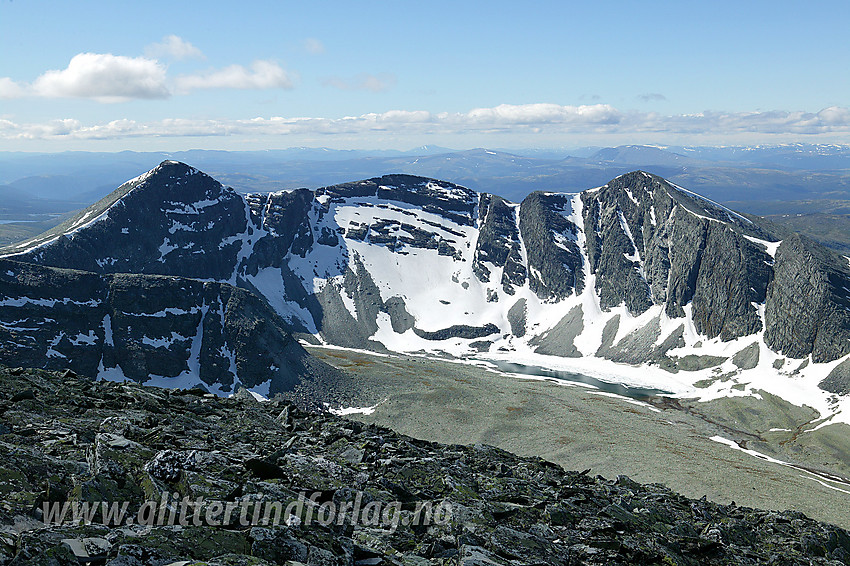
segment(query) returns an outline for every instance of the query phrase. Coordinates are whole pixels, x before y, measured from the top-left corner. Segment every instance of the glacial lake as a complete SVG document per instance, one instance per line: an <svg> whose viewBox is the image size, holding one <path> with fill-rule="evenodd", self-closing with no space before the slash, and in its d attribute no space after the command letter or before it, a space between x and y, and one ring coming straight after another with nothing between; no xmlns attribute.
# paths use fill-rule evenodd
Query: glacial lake
<svg viewBox="0 0 850 566"><path fill-rule="evenodd" d="M515 363L490 359L486 361L495 365L500 371L533 376L545 377L592 386L602 391L619 395L637 400L644 401L648 398L672 394L670 392L658 389L627 386L622 384L603 381L577 373Z"/></svg>

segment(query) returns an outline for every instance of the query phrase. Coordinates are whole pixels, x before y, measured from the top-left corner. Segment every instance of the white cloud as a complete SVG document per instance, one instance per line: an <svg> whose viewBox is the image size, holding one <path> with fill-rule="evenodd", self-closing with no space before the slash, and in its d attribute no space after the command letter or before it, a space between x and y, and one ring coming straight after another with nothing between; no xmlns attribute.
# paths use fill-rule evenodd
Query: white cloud
<svg viewBox="0 0 850 566"><path fill-rule="evenodd" d="M7 77L0 77L0 99L10 99L25 97L27 92L27 87L18 83Z"/></svg>
<svg viewBox="0 0 850 566"><path fill-rule="evenodd" d="M833 106L834 107L829 107L822 110L817 114L818 118L825 124L831 125L833 124L838 125L850 123L850 109L846 108Z"/></svg>
<svg viewBox="0 0 850 566"><path fill-rule="evenodd" d="M178 92L187 93L195 90L224 88L235 89L263 89L280 88L289 89L293 87L293 83L286 71L275 62L259 60L252 62L250 69L240 65L233 65L223 68L196 74L177 76L176 83Z"/></svg>
<svg viewBox="0 0 850 566"><path fill-rule="evenodd" d="M375 75L362 73L350 78L334 77L329 77L323 80L322 85L346 91L365 90L373 92L380 92L388 90L394 86L396 82L396 78L393 74L385 73Z"/></svg>
<svg viewBox="0 0 850 566"><path fill-rule="evenodd" d="M73 57L65 69L47 71L31 83L17 82L8 77L0 77L0 99L32 97L51 98L86 98L104 102L121 102L136 99L167 99L175 92L182 94L201 89L248 89L293 88L293 82L289 74L276 62L259 60L253 62L249 68L239 65L234 65L201 73L177 76L173 81L167 77L167 67L157 60L145 57L128 57L109 54L82 53ZM168 36L176 40L170 44L175 50L171 55L191 53L194 47L175 36Z"/></svg>
<svg viewBox="0 0 850 566"><path fill-rule="evenodd" d="M425 123L433 121L432 115L426 111L412 111L392 110L379 114L367 114L360 117L360 119L369 121L373 119L377 122L394 123Z"/></svg>
<svg viewBox="0 0 850 566"><path fill-rule="evenodd" d="M48 71L36 79L30 87L32 93L38 96L51 98L62 97L90 98L105 102L115 102L133 99L158 99L170 97L170 92L166 85L166 68L155 60L142 57L133 58L108 54L82 53L73 57L66 69Z"/></svg>
<svg viewBox="0 0 850 566"><path fill-rule="evenodd" d="M63 119L61 120L53 120L40 124L35 124L19 125L7 120L0 123L0 136L7 139L49 139L63 137L76 137L85 129L80 121L72 119Z"/></svg>
<svg viewBox="0 0 850 566"><path fill-rule="evenodd" d="M156 59L161 58L169 58L177 60L192 59L205 59L204 54L196 47L189 42L174 34L163 37L160 42L149 45L145 48L145 56Z"/></svg>
<svg viewBox="0 0 850 566"><path fill-rule="evenodd" d="M309 53L313 55L320 55L325 53L325 47L323 43L319 40L315 38L309 38L304 41L304 49Z"/></svg>
<svg viewBox="0 0 850 566"><path fill-rule="evenodd" d="M459 115L460 119L475 124L487 124L493 127L518 126L570 125L614 124L622 120L622 114L610 105L602 104L575 106L563 106L555 104L539 103L537 104L515 105L504 104L491 108L477 108L466 114Z"/></svg>
<svg viewBox="0 0 850 566"><path fill-rule="evenodd" d="M815 113L778 111L738 113L708 112L667 116L656 113L622 112L608 105L564 106L553 104L531 104L527 105L503 105L460 113L397 110L338 118L273 116L238 120L209 120L173 119L150 122L119 120L88 126L72 119L36 124L18 124L8 120L0 120L0 139L120 139L144 137L246 136L256 137L289 135L312 136L358 136L387 134L418 136L463 136L485 134L577 136L598 135L635 135L647 136L684 135L693 140L706 136L722 136L729 139L749 135L769 136L838 135L850 140L850 108L830 107Z"/></svg>

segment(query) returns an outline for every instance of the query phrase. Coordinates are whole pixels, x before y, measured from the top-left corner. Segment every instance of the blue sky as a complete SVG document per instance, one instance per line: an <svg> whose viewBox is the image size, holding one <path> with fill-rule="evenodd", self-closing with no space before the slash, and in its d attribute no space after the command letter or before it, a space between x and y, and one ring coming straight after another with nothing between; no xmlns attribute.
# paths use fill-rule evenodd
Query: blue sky
<svg viewBox="0 0 850 566"><path fill-rule="evenodd" d="M770 2L490 2L169 2L0 0L0 151L103 150L257 149L302 146L405 149L425 144L455 147L568 147L633 143L664 144L746 144L794 141L850 143L850 1Z"/></svg>

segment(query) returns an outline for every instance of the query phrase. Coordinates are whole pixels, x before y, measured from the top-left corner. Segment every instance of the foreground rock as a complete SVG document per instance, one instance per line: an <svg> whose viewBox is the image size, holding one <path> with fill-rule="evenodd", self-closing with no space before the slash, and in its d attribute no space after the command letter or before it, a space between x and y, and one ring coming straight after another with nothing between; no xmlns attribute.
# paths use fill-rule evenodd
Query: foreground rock
<svg viewBox="0 0 850 566"><path fill-rule="evenodd" d="M357 566L447 564L817 564L850 563L850 537L844 530L808 519L798 512L775 513L684 498L659 485L640 485L622 476L612 481L571 471L539 459L520 458L489 446L440 445L411 439L376 426L366 426L329 415L305 413L281 400L259 403L245 393L226 400L195 390L164 390L132 384L94 383L74 375L40 371L0 370L4 398L0 403L0 488L4 494L0 514L0 561L4 564L104 564L125 566L178 564L303 564ZM153 524L106 524L99 510L90 524L43 524L53 502L127 502L127 517L145 519L152 502L171 504ZM317 519L349 502L354 509L379 511L324 525ZM254 516L253 509L269 509L275 501L293 514L269 514L270 524ZM200 503L190 509L180 527L180 500ZM224 518L217 504L234 507L229 519ZM317 503L298 506L306 495Z"/></svg>

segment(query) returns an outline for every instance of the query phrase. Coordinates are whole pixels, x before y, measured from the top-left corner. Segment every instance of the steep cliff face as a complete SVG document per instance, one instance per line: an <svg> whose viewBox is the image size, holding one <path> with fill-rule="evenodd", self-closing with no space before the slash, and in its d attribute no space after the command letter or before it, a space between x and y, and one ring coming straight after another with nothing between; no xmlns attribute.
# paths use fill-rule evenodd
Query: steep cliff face
<svg viewBox="0 0 850 566"><path fill-rule="evenodd" d="M529 275L529 287L532 292L543 300L557 301L570 296L573 292L581 293L584 288L583 256L578 244L579 228L567 218L573 210L570 196L565 194L534 192L527 196L522 202L519 208L519 229L525 245Z"/></svg>
<svg viewBox="0 0 850 566"><path fill-rule="evenodd" d="M339 373L309 356L284 328L285 324L264 301L250 293L227 284L175 277L132 274L104 275L0 260L0 359L4 363L51 369L69 368L81 374L112 380L130 379L142 383L188 387L200 384L218 393L233 393L240 385L266 396L287 392L316 375L334 377Z"/></svg>
<svg viewBox="0 0 850 566"><path fill-rule="evenodd" d="M512 205L500 197L484 194L481 199L478 237L473 264L473 271L481 282L491 282L492 274L488 264L501 269L502 275L498 283L507 294L511 295L515 294L515 287L525 285L527 273L523 260L519 226L516 217L517 205Z"/></svg>
<svg viewBox="0 0 850 566"><path fill-rule="evenodd" d="M726 375L759 367L781 367L787 357L829 364L850 353L846 307L850 273L846 260L809 241L776 233L771 225L744 216L648 173L636 171L579 194L533 193L519 204L442 181L404 175L392 175L322 188L243 197L184 164L168 162L125 185L60 230L8 251L15 260L50 266L83 269L101 274L124 272L192 277L220 283L227 282L262 296L284 325L302 338L350 347L407 352L449 353L460 356L513 352L588 359L601 358L631 364L655 364L669 371L716 369L712 375ZM195 305L213 305L218 298L192 299ZM216 369L225 362L210 353L209 365Z"/></svg>
<svg viewBox="0 0 850 566"><path fill-rule="evenodd" d="M596 287L602 308L610 308L624 302L631 315L641 315L654 304L664 305L667 316L677 318L685 315L684 307L690 303L692 307L690 315L698 332L708 337L729 340L757 332L763 328L756 305L764 303L767 287L772 277L773 258L766 251L770 246L760 242L774 240L773 236L749 219L643 172L637 172L619 177L604 187L583 193L585 230L591 271L596 277Z"/></svg>
<svg viewBox="0 0 850 566"><path fill-rule="evenodd" d="M801 358L811 355L813 362L831 361L850 353L850 270L847 259L836 255L818 244L802 236L796 234L783 241L776 252L775 276L768 290L768 299L765 310L766 330L765 341L772 348L794 358Z"/></svg>

